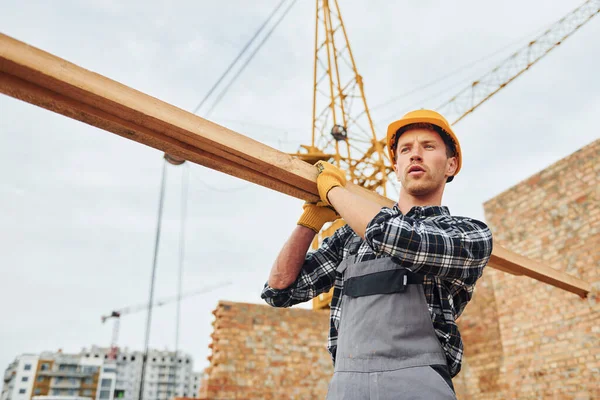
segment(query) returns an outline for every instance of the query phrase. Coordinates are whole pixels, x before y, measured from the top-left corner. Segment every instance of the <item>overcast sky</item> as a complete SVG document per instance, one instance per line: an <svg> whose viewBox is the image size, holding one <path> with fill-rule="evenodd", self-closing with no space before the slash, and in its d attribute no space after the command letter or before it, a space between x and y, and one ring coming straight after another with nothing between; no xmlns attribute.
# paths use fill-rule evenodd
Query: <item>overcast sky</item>
<svg viewBox="0 0 600 400"><path fill-rule="evenodd" d="M0 94L0 219L5 227L0 233L2 327L0 331L0 368L4 368L17 354L52 350L77 351L86 345L109 346L112 325L100 323L100 317L111 310L147 302L156 223L162 156L161 152ZM189 111L193 109L280 0L231 1L3 0L0 15L1 32ZM343 1L343 15L358 68L364 79L368 103L377 105L497 51L503 51L439 83L372 112L381 137L387 124L409 108L435 107L492 68L538 32L578 6L582 0L485 2L403 1ZM600 20L598 16L539 63L455 127L464 152L463 169L446 191L445 202L453 213L484 219L482 203L598 138L597 120L600 113ZM182 304L181 348L193 355L197 371L207 365L213 311L219 299L261 303L260 293L272 262L300 214L302 202L196 165L188 165L190 175L184 281L184 292L231 280L227 287L184 300ZM209 118L281 150L292 152L310 140L315 1L299 0ZM156 299L176 294L183 167L168 167L167 189L156 285ZM155 309L151 337L152 347L175 348L175 303ZM142 350L146 313L140 312L122 317L119 345Z"/></svg>

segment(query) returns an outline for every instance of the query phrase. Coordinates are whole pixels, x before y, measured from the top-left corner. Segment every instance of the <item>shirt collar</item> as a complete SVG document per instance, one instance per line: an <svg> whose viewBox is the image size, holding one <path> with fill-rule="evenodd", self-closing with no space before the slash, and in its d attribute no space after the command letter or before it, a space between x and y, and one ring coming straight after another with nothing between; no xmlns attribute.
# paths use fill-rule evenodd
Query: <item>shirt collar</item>
<svg viewBox="0 0 600 400"><path fill-rule="evenodd" d="M429 217L447 215L451 215L447 206L413 206L405 216L410 217L424 218ZM394 209L401 213L397 203L394 205Z"/></svg>

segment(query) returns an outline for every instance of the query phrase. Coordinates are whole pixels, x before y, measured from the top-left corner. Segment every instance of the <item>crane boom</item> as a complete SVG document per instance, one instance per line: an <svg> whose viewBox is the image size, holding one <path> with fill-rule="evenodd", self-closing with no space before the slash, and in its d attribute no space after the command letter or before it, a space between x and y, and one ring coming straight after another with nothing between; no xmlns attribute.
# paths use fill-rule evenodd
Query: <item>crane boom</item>
<svg viewBox="0 0 600 400"><path fill-rule="evenodd" d="M120 326L120 320L121 316L149 309L151 305L147 303L145 304L141 304L125 307L121 309L112 311L111 313L101 317L102 323L104 323L109 319L114 319L114 321L109 358L115 361L118 348L117 347L118 338ZM230 284L232 282L227 281L208 286L192 291L186 293L180 296L172 296L156 301L152 306L153 308L160 307L175 301L206 293L212 290L223 287Z"/></svg>
<svg viewBox="0 0 600 400"><path fill-rule="evenodd" d="M121 315L125 315L145 310L149 308L148 302L143 304L139 304L126 307L113 311L109 314L102 317L102 322L105 322L106 319L115 318L119 318ZM181 297L181 299L187 298L193 296L205 293L215 289L223 287L230 284L232 282L227 281L212 285L203 287L199 289L185 293ZM178 296L169 296L156 301L153 305L154 308L163 306L177 300Z"/></svg>
<svg viewBox="0 0 600 400"><path fill-rule="evenodd" d="M491 71L472 83L449 100L435 109L440 112L455 124L471 113L503 88L522 74L589 21L600 12L600 0L587 0L586 2L556 22L547 30L512 55Z"/></svg>

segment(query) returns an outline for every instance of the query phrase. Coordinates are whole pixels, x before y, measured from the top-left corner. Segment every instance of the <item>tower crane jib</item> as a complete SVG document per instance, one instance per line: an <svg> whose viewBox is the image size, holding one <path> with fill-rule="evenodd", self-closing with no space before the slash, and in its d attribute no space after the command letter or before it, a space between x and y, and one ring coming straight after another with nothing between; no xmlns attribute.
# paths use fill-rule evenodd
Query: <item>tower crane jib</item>
<svg viewBox="0 0 600 400"><path fill-rule="evenodd" d="M449 100L435 109L447 117L454 124L460 121L521 75L563 42L600 12L600 0L587 0L586 2L556 22L548 29L512 55L491 71L473 82Z"/></svg>
<svg viewBox="0 0 600 400"><path fill-rule="evenodd" d="M150 309L150 305L148 303L144 304L140 304L127 307L113 311L109 314L102 316L101 320L103 324L110 319L114 319L110 350L108 355L110 360L115 360L118 352L118 345L117 347L119 333L121 316L130 314ZM182 294L181 297L177 296L173 296L161 299L155 302L152 307L154 308L159 307L181 300L202 294L204 294L216 289L229 285L231 282L228 281L208 286Z"/></svg>

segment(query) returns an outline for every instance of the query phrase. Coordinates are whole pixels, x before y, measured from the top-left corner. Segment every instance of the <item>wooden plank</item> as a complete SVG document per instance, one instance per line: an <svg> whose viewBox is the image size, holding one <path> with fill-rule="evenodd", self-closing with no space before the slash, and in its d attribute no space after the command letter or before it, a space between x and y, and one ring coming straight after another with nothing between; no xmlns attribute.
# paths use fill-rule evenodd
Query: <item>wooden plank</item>
<svg viewBox="0 0 600 400"><path fill-rule="evenodd" d="M204 166L269 188L295 197L315 201L319 199L318 195L304 191L288 183L283 182L256 171L242 168L228 160L168 137L164 137L150 130L108 114L85 104L76 104L73 100L10 75L0 71L0 91L11 96L94 126L117 134L121 136Z"/></svg>
<svg viewBox="0 0 600 400"><path fill-rule="evenodd" d="M77 104L90 106L138 126L215 154L234 163L273 177L281 181L290 182L300 189L317 194L312 181L315 173L311 168L307 169L304 162L282 152L183 110L95 73L84 69L57 57L4 35L0 33L0 71L21 79L74 100ZM52 104L46 104L44 107L53 111ZM286 165L284 169L273 166L274 162L280 166Z"/></svg>
<svg viewBox="0 0 600 400"><path fill-rule="evenodd" d="M0 33L0 92L75 119L182 158L301 199L313 201L318 198L316 183L316 168L275 149L121 84L4 35ZM591 290L588 283L515 254L496 245L489 266L514 274L527 276L584 297ZM383 206L392 206L394 202L371 191L350 183L348 189Z"/></svg>
<svg viewBox="0 0 600 400"><path fill-rule="evenodd" d="M563 272L559 271L511 251L500 246L494 246L493 254L488 265L498 269L504 270L516 275L524 275L556 287L576 294L582 297L586 297L591 290L591 284Z"/></svg>

